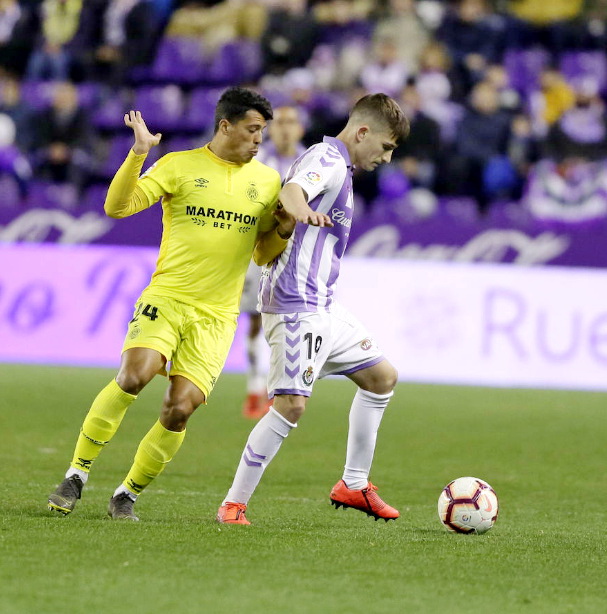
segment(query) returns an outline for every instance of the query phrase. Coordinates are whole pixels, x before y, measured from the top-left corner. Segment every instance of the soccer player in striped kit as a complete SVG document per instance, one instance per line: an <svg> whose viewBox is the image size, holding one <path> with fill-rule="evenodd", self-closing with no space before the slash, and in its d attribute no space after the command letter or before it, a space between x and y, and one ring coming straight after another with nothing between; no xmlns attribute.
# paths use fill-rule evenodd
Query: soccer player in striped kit
<svg viewBox="0 0 607 614"><path fill-rule="evenodd" d="M345 470L331 491L330 496L333 505L358 509L377 519L396 519L400 513L381 499L369 478L379 425L397 381L397 371L384 357L362 324L333 301L333 293L349 234L353 216L352 171L354 167L370 171L391 160L392 152L409 133L409 124L398 104L385 94L366 95L354 105L346 125L336 138L329 137L308 149L292 166L279 197L284 208L299 222L283 253L263 271L259 300L264 330L271 349L271 360L268 387L274 405L250 433L232 485L216 515L220 523L250 524L245 515L247 505L266 468L302 415L316 378L343 373L359 387L350 411Z"/></svg>

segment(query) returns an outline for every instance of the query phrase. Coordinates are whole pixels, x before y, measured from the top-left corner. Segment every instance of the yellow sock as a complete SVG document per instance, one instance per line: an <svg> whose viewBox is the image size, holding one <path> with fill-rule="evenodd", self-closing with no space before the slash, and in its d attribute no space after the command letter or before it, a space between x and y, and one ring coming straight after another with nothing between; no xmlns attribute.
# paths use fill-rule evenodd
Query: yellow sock
<svg viewBox="0 0 607 614"><path fill-rule="evenodd" d="M123 484L130 492L137 495L161 473L178 451L185 437L185 430L181 432L169 431L158 420L143 438L139 446L132 466Z"/></svg>
<svg viewBox="0 0 607 614"><path fill-rule="evenodd" d="M116 432L128 408L137 396L123 391L113 379L95 398L82 426L71 463L71 467L84 471L88 473L92 464L103 448L111 439Z"/></svg>

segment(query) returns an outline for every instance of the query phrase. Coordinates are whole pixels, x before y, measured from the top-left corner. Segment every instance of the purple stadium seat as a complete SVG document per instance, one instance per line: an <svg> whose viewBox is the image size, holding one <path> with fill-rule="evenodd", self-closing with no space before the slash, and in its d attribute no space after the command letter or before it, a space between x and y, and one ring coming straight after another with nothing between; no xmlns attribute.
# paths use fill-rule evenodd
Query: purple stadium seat
<svg viewBox="0 0 607 614"><path fill-rule="evenodd" d="M56 184L48 181L34 180L29 184L29 191L26 204L30 207L35 207L50 208L57 207L70 209L76 207L79 201L77 191L73 185L67 184Z"/></svg>
<svg viewBox="0 0 607 614"><path fill-rule="evenodd" d="M184 151L194 149L201 147L207 142L202 136L177 136L166 140L161 143L163 147L163 151L167 152Z"/></svg>
<svg viewBox="0 0 607 614"><path fill-rule="evenodd" d="M222 88L198 88L192 90L187 110L182 125L183 128L198 132L203 132L212 127L214 120L214 110L223 90Z"/></svg>
<svg viewBox="0 0 607 614"><path fill-rule="evenodd" d="M21 92L22 98L33 110L41 110L49 106L52 98L53 83L48 81L23 81L21 85Z"/></svg>
<svg viewBox="0 0 607 614"><path fill-rule="evenodd" d="M98 102L97 107L92 117L93 123L96 128L104 130L120 130L124 128L124 124L123 117L126 112L133 108L132 103L124 92L120 90L110 97L104 97Z"/></svg>
<svg viewBox="0 0 607 614"><path fill-rule="evenodd" d="M541 48L524 50L512 49L507 50L504 56L504 65L510 81L511 85L525 97L539 86L539 76L541 71L549 62L549 53Z"/></svg>
<svg viewBox="0 0 607 614"><path fill-rule="evenodd" d="M108 189L108 183L96 184L90 186L85 192L82 198L82 209L92 210L100 212L102 211Z"/></svg>
<svg viewBox="0 0 607 614"><path fill-rule="evenodd" d="M100 94L100 89L98 84L93 82L85 82L77 85L79 103L85 108L91 109L97 106Z"/></svg>
<svg viewBox="0 0 607 614"><path fill-rule="evenodd" d="M19 206L21 199L17 183L14 178L6 174L0 168L0 194L2 194L2 207L7 208L13 206Z"/></svg>
<svg viewBox="0 0 607 614"><path fill-rule="evenodd" d="M183 122L184 110L184 98L181 90L176 84L161 86L141 86L137 89L133 108L139 110L152 132L180 129Z"/></svg>
<svg viewBox="0 0 607 614"><path fill-rule="evenodd" d="M161 43L151 70L151 78L156 81L183 84L193 84L203 79L206 65L206 58L199 39L193 38L164 38Z"/></svg>
<svg viewBox="0 0 607 614"><path fill-rule="evenodd" d="M569 82L573 82L584 77L591 77L596 80L600 92L604 93L607 92L607 57L603 51L576 51L564 53L560 59L560 70Z"/></svg>
<svg viewBox="0 0 607 614"><path fill-rule="evenodd" d="M110 178L113 176L124 161L129 151L133 144L133 136L127 134L113 137L108 146L107 154L101 164L98 173L101 177ZM147 157L143 167L143 172L153 164L161 155L161 151L159 147L153 147Z"/></svg>
<svg viewBox="0 0 607 614"><path fill-rule="evenodd" d="M21 86L22 98L29 106L35 110L40 110L49 106L52 101L55 83L50 81L24 81ZM99 86L95 83L89 82L77 85L78 97L79 103L86 108L91 108L96 104L99 94Z"/></svg>
<svg viewBox="0 0 607 614"><path fill-rule="evenodd" d="M236 40L225 44L216 52L205 75L205 80L214 84L235 84L255 80L260 74L262 67L262 62L259 44L255 41L243 40Z"/></svg>

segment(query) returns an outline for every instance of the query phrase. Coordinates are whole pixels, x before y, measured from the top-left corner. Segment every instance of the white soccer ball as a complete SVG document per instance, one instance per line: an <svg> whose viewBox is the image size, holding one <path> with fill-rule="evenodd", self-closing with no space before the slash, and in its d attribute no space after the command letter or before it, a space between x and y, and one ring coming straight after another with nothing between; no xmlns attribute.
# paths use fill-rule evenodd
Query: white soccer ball
<svg viewBox="0 0 607 614"><path fill-rule="evenodd" d="M486 482L480 479L472 477L461 477L447 484L441 493L438 502L438 514L442 523L452 532L483 534L493 527L498 515L498 498L492 487Z"/></svg>

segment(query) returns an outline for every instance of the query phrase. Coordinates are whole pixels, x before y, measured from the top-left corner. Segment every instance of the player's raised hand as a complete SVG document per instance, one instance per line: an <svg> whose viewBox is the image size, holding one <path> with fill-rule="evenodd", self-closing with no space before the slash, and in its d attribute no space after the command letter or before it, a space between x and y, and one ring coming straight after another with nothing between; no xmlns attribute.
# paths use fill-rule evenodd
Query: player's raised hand
<svg viewBox="0 0 607 614"><path fill-rule="evenodd" d="M125 114L124 119L125 125L133 129L135 140L135 142L132 148L135 154L139 155L148 153L152 147L158 145L161 139L162 135L159 133L152 135L148 129L139 111L131 111Z"/></svg>

